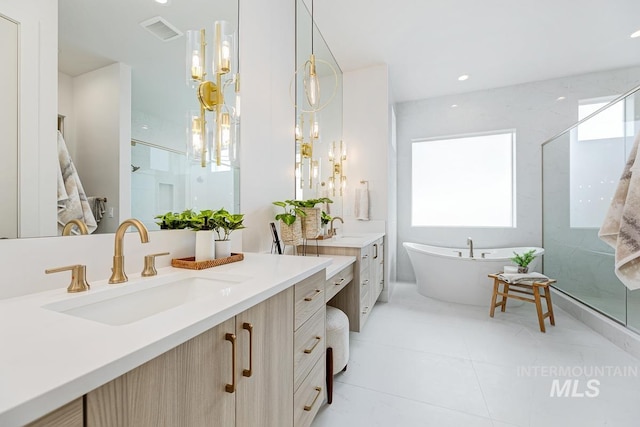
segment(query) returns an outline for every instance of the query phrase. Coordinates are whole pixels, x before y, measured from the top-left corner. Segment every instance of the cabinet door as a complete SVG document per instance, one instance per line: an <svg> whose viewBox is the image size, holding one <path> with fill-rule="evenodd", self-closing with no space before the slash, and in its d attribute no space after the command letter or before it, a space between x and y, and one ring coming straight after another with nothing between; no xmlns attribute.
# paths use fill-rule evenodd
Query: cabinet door
<svg viewBox="0 0 640 427"><path fill-rule="evenodd" d="M293 311L293 288L290 288L236 316L236 334L238 338L238 365L237 375L239 379L236 399L236 427L291 427L293 423L293 334L294 327Z"/></svg>
<svg viewBox="0 0 640 427"><path fill-rule="evenodd" d="M231 427L235 426L235 394L226 392L226 384L233 383L232 343L225 338L227 333L233 334L235 327L235 320L231 319L219 325L87 394L86 398L87 418L87 427L162 427L187 427L205 425L210 426Z"/></svg>
<svg viewBox="0 0 640 427"><path fill-rule="evenodd" d="M177 349L173 349L119 377L91 392L86 395L87 427L112 427L175 426L179 425L176 401L178 397L176 384L177 378Z"/></svg>
<svg viewBox="0 0 640 427"><path fill-rule="evenodd" d="M235 413L236 395L226 390L228 384L233 384L233 346L238 344L232 342L233 337L227 337L228 333L234 334L235 328L235 319L230 319L187 342L177 348L177 357L179 370L177 381L177 396L178 425L186 427L196 426L229 427L235 425Z"/></svg>
<svg viewBox="0 0 640 427"><path fill-rule="evenodd" d="M26 426L28 427L83 427L83 403L81 398L79 398L31 423Z"/></svg>

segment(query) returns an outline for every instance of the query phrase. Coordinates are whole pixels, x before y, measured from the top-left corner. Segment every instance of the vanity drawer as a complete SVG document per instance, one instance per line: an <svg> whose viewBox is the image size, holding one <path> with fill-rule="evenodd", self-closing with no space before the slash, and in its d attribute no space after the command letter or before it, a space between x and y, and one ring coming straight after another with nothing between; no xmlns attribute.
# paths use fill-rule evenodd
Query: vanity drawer
<svg viewBox="0 0 640 427"><path fill-rule="evenodd" d="M360 272L360 281L359 285L360 289L360 293L361 297L364 293L367 293L372 286L371 280L370 269L367 269Z"/></svg>
<svg viewBox="0 0 640 427"><path fill-rule="evenodd" d="M295 285L294 295L295 303L295 317L294 330L296 330L305 322L321 307L325 304L324 291L326 276L325 270L322 270Z"/></svg>
<svg viewBox="0 0 640 427"><path fill-rule="evenodd" d="M315 364L310 373L301 385L294 395L294 427L306 427L310 426L316 414L324 401L326 393L325 386L325 361L322 359Z"/></svg>
<svg viewBox="0 0 640 427"><path fill-rule="evenodd" d="M326 340L325 324L326 310L324 304L316 313L295 332L294 341L294 390L297 390L300 385L307 376L317 361L325 354Z"/></svg>
<svg viewBox="0 0 640 427"><path fill-rule="evenodd" d="M328 301L353 280L353 265L355 264L351 264L330 278L326 280L325 285L325 301Z"/></svg>

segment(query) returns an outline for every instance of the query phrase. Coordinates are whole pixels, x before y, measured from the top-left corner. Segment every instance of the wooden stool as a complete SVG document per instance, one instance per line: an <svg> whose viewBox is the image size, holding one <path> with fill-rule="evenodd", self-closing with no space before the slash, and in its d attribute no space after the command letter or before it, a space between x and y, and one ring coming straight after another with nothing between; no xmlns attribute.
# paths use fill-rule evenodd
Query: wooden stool
<svg viewBox="0 0 640 427"><path fill-rule="evenodd" d="M508 297L523 301L535 303L541 332L546 333L544 319L549 317L551 326L555 324L549 285L556 283L556 280L550 279L544 282L534 282L531 284L519 284L509 283L503 280L496 274L489 274L488 277L493 278L494 282L493 292L490 311L490 317L494 317L495 308L500 306L502 312L505 312ZM546 301L548 312L542 313L541 294L542 289L542 295ZM515 295L513 293L532 295L532 298ZM501 293L499 287L501 283L504 287ZM497 301L498 295L502 297L499 303Z"/></svg>

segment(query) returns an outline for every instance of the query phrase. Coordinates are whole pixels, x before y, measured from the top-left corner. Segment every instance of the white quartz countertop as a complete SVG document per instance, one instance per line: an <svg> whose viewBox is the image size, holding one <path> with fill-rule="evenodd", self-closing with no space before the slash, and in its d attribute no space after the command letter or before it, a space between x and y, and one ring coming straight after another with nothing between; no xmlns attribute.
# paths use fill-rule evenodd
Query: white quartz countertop
<svg viewBox="0 0 640 427"><path fill-rule="evenodd" d="M343 269L356 261L356 257L352 256L330 255L325 254L321 254L317 257L314 253L306 256L329 259L328 260L332 261L330 265L326 267L326 280L332 277Z"/></svg>
<svg viewBox="0 0 640 427"><path fill-rule="evenodd" d="M319 246L342 247L363 248L374 242L385 235L382 233L360 233L354 234L346 233L346 234L333 237L329 239L317 240L318 247ZM316 240L308 243L311 246L315 245Z"/></svg>
<svg viewBox="0 0 640 427"><path fill-rule="evenodd" d="M105 281L91 283L91 291L75 294L66 293L66 284L62 279L60 289L0 301L0 340L2 347L0 354L0 425L4 427L19 426L34 420L173 348L257 304L330 265L331 258L254 254L246 253L243 261L228 264L205 270L188 270L169 267L158 270L158 277L146 278L131 274L128 283L110 286ZM72 304L75 298L82 298L89 294L100 298L100 292L113 292L114 287L144 287L154 280L173 281L192 277L206 278L227 277L242 277L243 281L225 288L212 295L207 295L130 323L115 326L54 311L42 306Z"/></svg>

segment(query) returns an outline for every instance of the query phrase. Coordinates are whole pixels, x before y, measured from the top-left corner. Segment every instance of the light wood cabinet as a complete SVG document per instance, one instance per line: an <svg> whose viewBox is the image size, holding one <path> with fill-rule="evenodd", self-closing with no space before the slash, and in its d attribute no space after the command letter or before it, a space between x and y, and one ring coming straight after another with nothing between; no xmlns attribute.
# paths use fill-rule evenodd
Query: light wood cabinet
<svg viewBox="0 0 640 427"><path fill-rule="evenodd" d="M384 272L384 236L374 242L362 248L327 246L318 246L317 251L321 254L355 256L356 260L353 269L353 282L329 300L327 304L335 307L345 312L349 319L350 331L361 332L383 288ZM315 253L316 249L312 245L309 250Z"/></svg>
<svg viewBox="0 0 640 427"><path fill-rule="evenodd" d="M292 427L293 421L293 288L282 292L102 386L86 395L87 427L160 427L193 426L248 427L260 425L266 427Z"/></svg>
<svg viewBox="0 0 640 427"><path fill-rule="evenodd" d="M83 427L83 402L81 397L52 412L29 424L25 427Z"/></svg>

